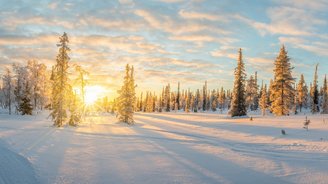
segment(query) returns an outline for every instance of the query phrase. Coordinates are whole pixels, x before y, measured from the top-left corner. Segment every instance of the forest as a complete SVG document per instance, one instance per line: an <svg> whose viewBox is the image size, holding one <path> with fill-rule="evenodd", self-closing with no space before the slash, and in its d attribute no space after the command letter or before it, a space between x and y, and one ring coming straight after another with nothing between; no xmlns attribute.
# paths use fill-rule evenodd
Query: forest
<svg viewBox="0 0 328 184"><path fill-rule="evenodd" d="M260 112L263 116L269 113L279 116L283 116L295 114L310 110L314 114L319 113L328 114L328 92L326 75L323 81L323 86L318 87L318 64L315 68L313 80L308 87L302 73L298 80L292 76L293 67L284 44L280 49L279 54L274 62L273 77L268 85L263 83L257 76L257 72L247 78L242 49L238 51L236 67L234 73L234 84L233 89L226 89L222 87L217 89L208 89L206 80L201 89L194 91L187 89L180 89L180 81L174 89L170 84L164 85L161 94L152 93L150 88L137 95L135 91L137 81L134 80L134 70L133 66L126 65L124 83L118 93L118 97L110 101L107 97L97 98L93 104L86 104L85 88L88 84L87 76L91 74L78 64L71 65L69 55L70 51L68 34L64 33L59 39L57 56L55 65L48 69L46 65L35 60L31 59L24 65L13 63L11 68L6 68L2 78L2 85L0 91L0 104L3 109L8 109L9 114L31 115L45 109L49 110L55 126L59 127L65 125L77 126L89 112L99 112L114 113L118 115L120 121L133 125L133 112L160 112L181 111L193 113L211 111L221 113L227 113L232 116L246 116L250 111Z"/></svg>

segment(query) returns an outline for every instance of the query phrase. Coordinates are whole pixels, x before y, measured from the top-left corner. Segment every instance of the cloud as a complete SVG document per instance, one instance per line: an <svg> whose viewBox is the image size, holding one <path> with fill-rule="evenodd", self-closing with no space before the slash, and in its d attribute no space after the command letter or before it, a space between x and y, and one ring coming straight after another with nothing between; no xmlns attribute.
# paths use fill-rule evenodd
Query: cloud
<svg viewBox="0 0 328 184"><path fill-rule="evenodd" d="M202 20L217 21L228 22L228 17L225 17L221 16L211 13L205 13L192 11L180 10L179 13L179 15L185 19L191 19Z"/></svg>
<svg viewBox="0 0 328 184"><path fill-rule="evenodd" d="M270 22L268 23L261 22L249 19L240 15L236 15L235 18L240 20L246 23L257 30L262 36L269 34L291 35L298 36L302 35L305 36L309 36L313 35L313 32L317 30L316 26L321 26L326 24L327 22L324 20L316 17L313 12L307 11L306 10L293 7L286 7L280 6L278 7L273 7L268 9L267 13L269 18L270 18Z"/></svg>
<svg viewBox="0 0 328 184"><path fill-rule="evenodd" d="M289 0L287 1L275 0L273 1L279 5L291 6L303 9L308 9L318 11L326 11L328 7L328 2L325 0L317 0L313 1L303 0Z"/></svg>
<svg viewBox="0 0 328 184"><path fill-rule="evenodd" d="M279 37L279 39L280 43L285 44L289 44L293 47L295 48L299 48L316 54L322 56L328 56L328 52L327 51L328 47L328 43L327 42L319 41L312 41L301 38L295 37Z"/></svg>
<svg viewBox="0 0 328 184"><path fill-rule="evenodd" d="M134 1L132 0L119 0L120 3L124 5L134 5Z"/></svg>
<svg viewBox="0 0 328 184"><path fill-rule="evenodd" d="M186 1L184 0L158 0L165 3L180 3Z"/></svg>
<svg viewBox="0 0 328 184"><path fill-rule="evenodd" d="M2 19L0 20L2 25L6 27L6 29L13 30L17 29L18 27L27 26L38 26L43 27L52 26L57 27L59 26L68 29L73 29L76 25L78 23L71 22L66 20L62 20L57 18L53 18L49 19L41 16L23 17L17 17L9 16L4 19Z"/></svg>
<svg viewBox="0 0 328 184"><path fill-rule="evenodd" d="M172 16L160 15L159 14L155 15L150 11L140 9L135 11L135 14L143 18L149 25L152 28L172 34L173 35L180 35L188 33L194 33L204 31L206 31L218 34L222 34L226 35L232 33L222 27L219 27L215 25L196 22L194 21L183 21L178 19L174 19Z"/></svg>
<svg viewBox="0 0 328 184"><path fill-rule="evenodd" d="M143 29L144 25L142 22L132 19L127 19L121 20L123 19L116 19L118 20L111 18L112 19L106 18L101 18L93 16L88 16L79 19L80 25L85 27L85 28L89 27L102 28L106 29L106 31L115 31L113 30L123 31L136 32Z"/></svg>
<svg viewBox="0 0 328 184"><path fill-rule="evenodd" d="M225 45L223 46L221 46L220 49L215 50L211 52L211 56L216 57L223 57L232 59L236 60L238 56L238 53L237 52L239 48L234 47Z"/></svg>

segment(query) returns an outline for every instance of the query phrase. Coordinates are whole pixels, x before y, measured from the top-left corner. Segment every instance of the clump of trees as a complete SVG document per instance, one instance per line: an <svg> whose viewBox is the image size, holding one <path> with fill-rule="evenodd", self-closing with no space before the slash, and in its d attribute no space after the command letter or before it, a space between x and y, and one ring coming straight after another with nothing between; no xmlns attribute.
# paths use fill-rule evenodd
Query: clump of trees
<svg viewBox="0 0 328 184"><path fill-rule="evenodd" d="M269 111L277 116L288 115L295 113L302 112L302 110L311 108L312 113L328 113L328 97L327 82L325 78L323 85L319 91L318 84L318 75L317 77L318 66L315 67L313 83L308 87L302 74L296 86L295 83L296 79L292 75L293 68L285 46L282 46L278 55L274 63L273 77L268 86L262 82L262 86L259 87L258 82L257 71L247 79L242 53L240 48L235 74L234 87L232 92L228 89L220 88L211 90L207 89L207 83L206 80L202 88L194 91L181 89L179 82L177 89L172 91L170 84L165 85L159 95L149 91L141 92L140 97L137 98L136 111L145 112L162 112L179 111L192 112L219 111L220 113L227 112L232 116L244 116L250 111L261 111L263 116ZM143 97L146 93L146 98Z"/></svg>

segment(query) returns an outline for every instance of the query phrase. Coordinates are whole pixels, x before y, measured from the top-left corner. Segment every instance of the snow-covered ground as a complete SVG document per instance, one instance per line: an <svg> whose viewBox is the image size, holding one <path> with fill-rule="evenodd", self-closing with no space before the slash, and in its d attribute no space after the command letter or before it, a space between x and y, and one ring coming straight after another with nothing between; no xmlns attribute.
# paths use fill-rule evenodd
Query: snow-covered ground
<svg viewBox="0 0 328 184"><path fill-rule="evenodd" d="M328 183L328 116L317 115L308 117L311 121L309 132L303 129L304 116L272 117L253 116L253 122L248 118L241 118L233 119L224 115L209 113L139 113L135 114L136 126L130 126L120 123L111 115L91 116L86 119L86 123L76 128L69 127L59 128L51 128L52 122L46 119L47 115L45 112L35 116L21 116L0 114L0 183L140 183L144 184L179 183ZM285 130L288 135L281 135L281 129Z"/></svg>

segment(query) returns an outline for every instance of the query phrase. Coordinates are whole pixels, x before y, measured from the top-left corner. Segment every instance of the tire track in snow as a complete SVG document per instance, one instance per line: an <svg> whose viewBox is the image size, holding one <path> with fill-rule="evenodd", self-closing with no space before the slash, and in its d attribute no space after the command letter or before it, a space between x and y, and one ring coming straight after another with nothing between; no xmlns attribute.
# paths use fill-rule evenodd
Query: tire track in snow
<svg viewBox="0 0 328 184"><path fill-rule="evenodd" d="M214 183L237 183L242 181L246 183L252 183L261 181L267 183L288 183L288 181L283 180L280 178L274 176L270 173L264 173L261 171L257 171L245 166L234 163L232 160L228 160L206 152L202 152L202 150L194 149L194 145L193 142L184 144L185 143L177 141L175 146L173 142L167 142L159 141L159 139L154 140L147 140L153 144L166 153L172 156L177 157L183 161L180 160L180 162L185 164L192 168L204 173L208 177L218 180ZM168 136L166 132L161 131L157 131L153 128L144 128L145 126L137 127L141 134L149 135L154 134L159 134L162 136ZM143 121L138 120L137 123L141 123L147 125L152 122ZM235 173L243 173L243 175L236 177ZM198 135L196 139L199 139Z"/></svg>
<svg viewBox="0 0 328 184"><path fill-rule="evenodd" d="M157 130L153 128L154 131L162 131L159 127L163 128L168 132L191 137L202 141L203 147L198 150L203 150L207 147L212 147L213 150L219 147L224 148L219 154L223 153L228 152L235 157L240 158L236 160L229 155L225 154L231 161L241 164L256 170L261 171L265 170L266 173L271 174L276 173L276 176L283 176L287 177L296 176L291 180L299 182L298 178L304 177L304 173L306 173L305 177L312 174L316 174L321 177L322 173L316 171L312 169L306 169L302 167L293 167L284 162L287 161L290 163L291 158L297 161L304 161L304 154L296 152L291 153L286 151L283 152L279 151L272 153L271 149L274 149L268 144L262 144L246 143L243 141L239 143L231 143L236 140L227 140L221 137L207 136L212 131L201 132L202 128L198 128L197 127L198 131L192 128L187 129L186 131L185 127L193 127L193 125L189 125L184 123L178 123L166 120L153 118L146 118L138 116L137 119L144 123L153 125L158 128ZM318 155L314 156L309 152L307 157L309 162L313 161L314 162L322 161L327 162L327 159L323 156ZM263 168L260 163L266 163L270 168ZM295 159L295 154L299 155ZM207 143L208 146L204 147ZM226 150L227 147L230 150ZM212 150L208 151L212 153ZM189 134L188 132L193 132Z"/></svg>

